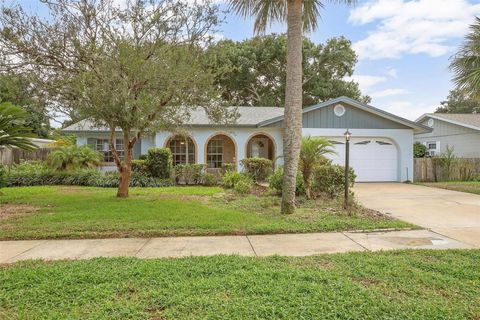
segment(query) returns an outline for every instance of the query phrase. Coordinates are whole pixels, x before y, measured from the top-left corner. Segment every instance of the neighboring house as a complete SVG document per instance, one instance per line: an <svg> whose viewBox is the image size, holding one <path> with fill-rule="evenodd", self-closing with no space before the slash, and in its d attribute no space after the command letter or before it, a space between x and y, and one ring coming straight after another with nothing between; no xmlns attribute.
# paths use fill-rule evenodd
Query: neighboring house
<svg viewBox="0 0 480 320"><path fill-rule="evenodd" d="M415 140L425 145L429 156L437 156L445 152L447 146L454 147L454 153L457 157L468 158L480 158L480 114L450 114L435 113L431 114L426 114L417 119L417 123L433 128L431 132L415 134Z"/></svg>
<svg viewBox="0 0 480 320"><path fill-rule="evenodd" d="M357 181L401 181L412 180L413 166L413 133L423 133L431 131L427 127L345 97L341 97L303 109L303 136L327 137L334 145L336 152L331 158L336 163L344 165L345 143L344 134L348 127L352 134L351 147L351 164L357 175ZM133 152L136 159L151 147L169 147L173 154L174 164L183 163L206 163L208 170L218 170L225 163L235 163L241 170L239 161L248 157L262 157L270 159L280 166L283 161L282 157L283 143L282 136L283 108L273 107L237 107L240 116L235 125L223 126L212 123L201 108L194 111L185 129L189 134L188 139L168 132L160 132L142 139L135 144ZM78 144L88 144L105 155L105 166L112 166L113 162L108 142L108 133L106 128L94 128L86 120L63 129L63 131L76 134ZM116 139L117 149L123 150L123 139Z"/></svg>

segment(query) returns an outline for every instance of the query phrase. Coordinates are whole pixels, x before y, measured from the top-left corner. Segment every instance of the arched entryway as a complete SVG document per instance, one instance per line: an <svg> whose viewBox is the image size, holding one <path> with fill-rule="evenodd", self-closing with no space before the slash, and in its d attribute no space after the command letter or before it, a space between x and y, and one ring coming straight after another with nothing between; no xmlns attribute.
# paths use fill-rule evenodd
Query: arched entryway
<svg viewBox="0 0 480 320"><path fill-rule="evenodd" d="M208 169L213 170L222 169L224 164L231 163L236 163L236 146L235 142L229 135L222 133L217 133L209 138L206 143L205 150L205 161Z"/></svg>
<svg viewBox="0 0 480 320"><path fill-rule="evenodd" d="M165 146L169 148L172 152L173 164L174 166L178 164L193 164L197 162L197 147L195 141L191 137L187 136L179 135L171 136L167 141Z"/></svg>
<svg viewBox="0 0 480 320"><path fill-rule="evenodd" d="M264 133L258 133L251 136L247 142L246 147L246 153L247 157L257 157L269 159L274 161L276 156L276 148L274 140L272 137Z"/></svg>

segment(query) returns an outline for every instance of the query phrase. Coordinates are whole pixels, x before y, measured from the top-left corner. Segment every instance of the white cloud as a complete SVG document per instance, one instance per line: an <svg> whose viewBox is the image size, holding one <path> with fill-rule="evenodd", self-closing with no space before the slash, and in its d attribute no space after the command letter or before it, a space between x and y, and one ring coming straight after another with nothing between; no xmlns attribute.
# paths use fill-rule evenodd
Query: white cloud
<svg viewBox="0 0 480 320"><path fill-rule="evenodd" d="M361 91L364 92L369 92L372 88L373 87L378 84L387 81L387 78L382 76L364 75L354 75L346 78L347 82L352 80L358 83Z"/></svg>
<svg viewBox="0 0 480 320"><path fill-rule="evenodd" d="M423 53L434 57L444 55L453 49L449 44L449 40L464 36L475 15L480 14L480 4L471 4L464 0L374 0L365 3L350 12L349 22L355 25L363 25L374 22L378 22L376 28L365 38L355 43L353 47L361 59L368 59L397 58L405 54Z"/></svg>
<svg viewBox="0 0 480 320"><path fill-rule="evenodd" d="M428 113L434 112L437 106L430 105L425 103L415 104L409 101L393 101L381 107L384 110L394 114L411 120L415 120L423 114Z"/></svg>
<svg viewBox="0 0 480 320"><path fill-rule="evenodd" d="M398 78L398 74L396 69L389 67L391 68L387 68L386 74L393 78Z"/></svg>
<svg viewBox="0 0 480 320"><path fill-rule="evenodd" d="M373 92L369 94L372 98L380 98L394 96L409 94L411 92L409 91L404 89L398 88L389 88L382 90Z"/></svg>

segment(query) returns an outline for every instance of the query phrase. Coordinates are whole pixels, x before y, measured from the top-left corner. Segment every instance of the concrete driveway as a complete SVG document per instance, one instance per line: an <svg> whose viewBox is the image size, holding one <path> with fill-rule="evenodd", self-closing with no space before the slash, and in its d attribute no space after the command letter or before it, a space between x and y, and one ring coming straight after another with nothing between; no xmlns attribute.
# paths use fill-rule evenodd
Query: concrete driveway
<svg viewBox="0 0 480 320"><path fill-rule="evenodd" d="M360 183L355 186L354 191L361 204L368 208L374 209L400 219L420 226L459 241L480 247L480 195L466 193L402 183Z"/></svg>

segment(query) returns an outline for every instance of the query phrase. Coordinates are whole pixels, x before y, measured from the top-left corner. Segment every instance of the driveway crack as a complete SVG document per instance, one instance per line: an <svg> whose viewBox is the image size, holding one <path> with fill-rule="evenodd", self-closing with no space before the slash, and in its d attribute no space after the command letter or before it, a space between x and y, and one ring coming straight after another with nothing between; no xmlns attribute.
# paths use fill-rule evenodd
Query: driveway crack
<svg viewBox="0 0 480 320"><path fill-rule="evenodd" d="M246 236L245 236L248 241L253 252L255 256L259 256L258 255L249 238L247 234Z"/></svg>

